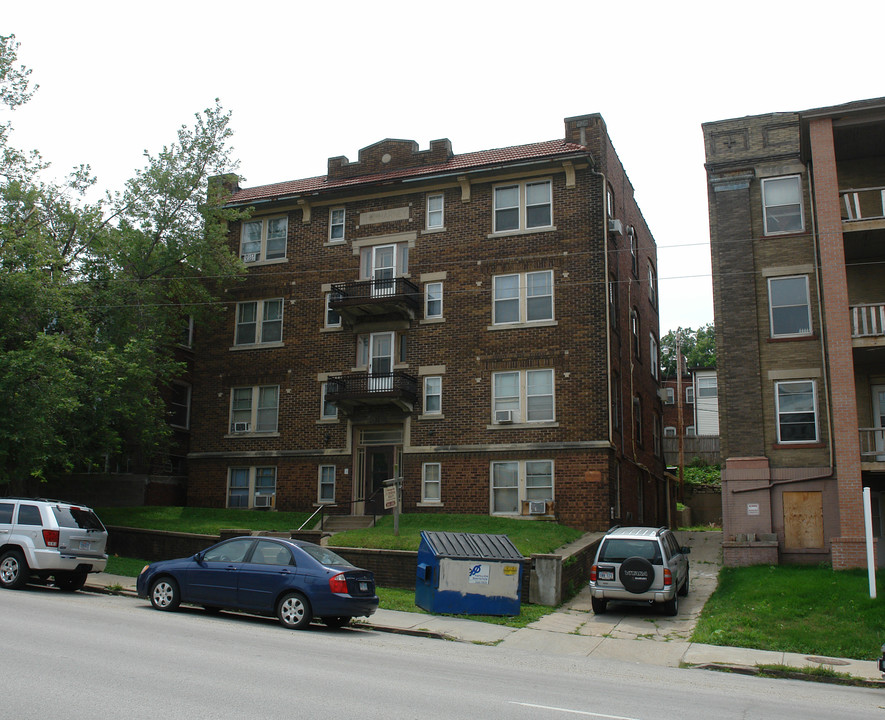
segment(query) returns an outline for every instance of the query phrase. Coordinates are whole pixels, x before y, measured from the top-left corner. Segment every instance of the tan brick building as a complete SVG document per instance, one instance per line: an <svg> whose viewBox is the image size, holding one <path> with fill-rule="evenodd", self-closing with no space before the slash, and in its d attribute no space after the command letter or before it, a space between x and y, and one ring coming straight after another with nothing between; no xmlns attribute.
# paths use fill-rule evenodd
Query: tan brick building
<svg viewBox="0 0 885 720"><path fill-rule="evenodd" d="M726 563L831 561L836 569L865 565L862 488L872 488L874 535L882 537L882 496L885 489L885 227L885 98L799 112L777 113L704 124L712 250L719 381L720 427L723 459L723 512Z"/></svg>
<svg viewBox="0 0 885 720"><path fill-rule="evenodd" d="M402 511L552 517L579 528L604 529L616 522L667 523L668 509L661 453L661 405L658 396L658 306L655 244L599 114L566 119L564 139L456 156L448 140L434 140L426 151L410 140L385 140L361 150L356 161L333 156L324 176L252 188L231 187L230 207L254 208L248 220L230 225L230 242L248 266L246 280L227 290L228 303L214 328L197 328L192 407L189 504L307 510L326 504L333 513L361 515L383 512L383 480L403 478Z"/></svg>

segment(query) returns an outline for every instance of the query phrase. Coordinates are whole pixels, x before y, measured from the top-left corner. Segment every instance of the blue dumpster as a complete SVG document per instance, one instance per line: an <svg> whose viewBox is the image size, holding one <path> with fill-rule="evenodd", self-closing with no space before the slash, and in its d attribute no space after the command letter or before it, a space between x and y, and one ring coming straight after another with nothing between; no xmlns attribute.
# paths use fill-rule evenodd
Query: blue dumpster
<svg viewBox="0 0 885 720"><path fill-rule="evenodd" d="M521 597L523 557L506 535L438 532L422 531L417 560L416 605L431 613L497 615L519 615L521 610Z"/></svg>

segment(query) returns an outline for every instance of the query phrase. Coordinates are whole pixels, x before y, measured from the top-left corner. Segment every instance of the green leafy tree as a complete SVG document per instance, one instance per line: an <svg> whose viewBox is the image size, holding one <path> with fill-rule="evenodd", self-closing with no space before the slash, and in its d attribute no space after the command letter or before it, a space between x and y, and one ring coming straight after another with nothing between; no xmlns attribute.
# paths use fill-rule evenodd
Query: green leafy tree
<svg viewBox="0 0 885 720"><path fill-rule="evenodd" d="M694 329L690 328L679 328L669 331L661 340L661 361L663 376L676 376L676 355L677 333L679 337L681 351L686 360L684 371L688 368L711 368L716 366L715 329L712 323Z"/></svg>
<svg viewBox="0 0 885 720"><path fill-rule="evenodd" d="M10 483L9 491L25 492L31 482L57 473L105 467L109 459L127 452L149 457L164 450L169 434L162 391L182 370L174 350L188 315L200 321L212 310L220 285L243 272L242 262L228 248L226 222L241 216L223 209L223 188L208 179L236 170L229 150L229 114L217 103L196 116L195 124L178 129L176 140L155 155L145 152L145 165L122 189L95 202L87 199L95 183L88 166L77 167L63 182L43 180L49 168L38 152L22 152L10 146L11 122L0 123L0 306L0 392L5 401L0 420L0 482ZM15 36L0 36L0 109L12 110L30 97L29 70L17 65Z"/></svg>

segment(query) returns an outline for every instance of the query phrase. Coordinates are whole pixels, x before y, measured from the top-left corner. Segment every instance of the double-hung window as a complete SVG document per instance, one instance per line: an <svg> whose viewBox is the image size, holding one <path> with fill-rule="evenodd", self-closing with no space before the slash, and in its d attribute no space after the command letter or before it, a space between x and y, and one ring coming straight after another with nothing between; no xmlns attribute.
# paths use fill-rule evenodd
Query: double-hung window
<svg viewBox="0 0 885 720"><path fill-rule="evenodd" d="M235 336L235 345L249 345L282 342L283 302L281 298L266 300L237 303L237 320Z"/></svg>
<svg viewBox="0 0 885 720"><path fill-rule="evenodd" d="M231 396L230 431L234 433L246 433L250 432L269 433L277 431L278 420L279 386L275 385L268 386L242 387L232 389Z"/></svg>
<svg viewBox="0 0 885 720"><path fill-rule="evenodd" d="M270 467L235 467L229 469L227 507L232 508L273 507L276 490L276 467Z"/></svg>
<svg viewBox="0 0 885 720"><path fill-rule="evenodd" d="M171 426L187 429L189 428L189 417L191 394L191 385L179 382L172 382L170 386L171 391L168 404L168 421Z"/></svg>
<svg viewBox="0 0 885 720"><path fill-rule="evenodd" d="M286 253L287 223L287 217L282 217L243 221L242 227L240 255L245 263L285 258Z"/></svg>
<svg viewBox="0 0 885 720"><path fill-rule="evenodd" d="M553 270L494 276L493 281L493 324L498 325L549 321L553 320Z"/></svg>
<svg viewBox="0 0 885 720"><path fill-rule="evenodd" d="M426 196L426 229L440 229L444 227L444 196L440 194Z"/></svg>
<svg viewBox="0 0 885 720"><path fill-rule="evenodd" d="M441 463L424 463L422 466L422 503L441 503Z"/></svg>
<svg viewBox="0 0 885 720"><path fill-rule="evenodd" d="M345 208L334 208L330 209L329 220L329 242L343 242L345 239Z"/></svg>
<svg viewBox="0 0 885 720"><path fill-rule="evenodd" d="M718 381L716 376L709 376L705 377L697 377L697 398L713 398L718 396Z"/></svg>
<svg viewBox="0 0 885 720"><path fill-rule="evenodd" d="M494 190L494 211L493 232L498 233L552 227L552 184L550 180L541 180L497 186Z"/></svg>
<svg viewBox="0 0 885 720"><path fill-rule="evenodd" d="M818 441L818 429L816 393L815 381L811 380L775 382L775 395L778 437L778 443L812 443Z"/></svg>
<svg viewBox="0 0 885 720"><path fill-rule="evenodd" d="M499 372L493 374L493 415L495 423L548 422L555 420L554 374L552 369Z"/></svg>
<svg viewBox="0 0 885 720"><path fill-rule="evenodd" d="M658 345L657 339L653 333L649 333L649 362L650 372L653 378L658 379L659 375L659 368Z"/></svg>
<svg viewBox="0 0 885 720"><path fill-rule="evenodd" d="M441 319L443 316L443 282L430 282L425 284L424 289L425 304L424 315L425 319Z"/></svg>
<svg viewBox="0 0 885 720"><path fill-rule="evenodd" d="M336 465L322 465L319 467L318 486L318 503L335 503L335 497Z"/></svg>
<svg viewBox="0 0 885 720"><path fill-rule="evenodd" d="M650 303L653 307L657 308L657 283L656 272L653 264L649 260L648 267L648 295Z"/></svg>
<svg viewBox="0 0 885 720"><path fill-rule="evenodd" d="M762 188L763 211L765 235L796 232L802 231L804 227L801 180L799 175L762 179Z"/></svg>
<svg viewBox="0 0 885 720"><path fill-rule="evenodd" d="M630 316L631 340L634 357L638 359L640 358L640 323L638 311L634 308L632 308Z"/></svg>
<svg viewBox="0 0 885 720"><path fill-rule="evenodd" d="M526 460L524 461L507 461L491 463L491 508L493 514L519 514L521 501L552 501L554 488L553 464L552 460Z"/></svg>
<svg viewBox="0 0 885 720"><path fill-rule="evenodd" d="M797 276L769 278L768 282L769 288L770 323L772 337L787 337L807 335L811 334L811 317L809 296L808 279L805 275Z"/></svg>
<svg viewBox="0 0 885 720"><path fill-rule="evenodd" d="M675 403L675 392L673 387L664 388L664 404L671 405Z"/></svg>
<svg viewBox="0 0 885 720"><path fill-rule="evenodd" d="M423 414L441 414L441 376L429 376L424 378L424 391Z"/></svg>
<svg viewBox="0 0 885 720"><path fill-rule="evenodd" d="M321 396L321 419L326 420L333 420L338 418L338 406L328 401L326 397L328 390L328 383L322 383Z"/></svg>
<svg viewBox="0 0 885 720"><path fill-rule="evenodd" d="M325 296L324 327L329 328L339 328L342 324L341 316L338 311L334 309L330 306L330 302L333 300L339 299L340 295L338 293L328 292Z"/></svg>

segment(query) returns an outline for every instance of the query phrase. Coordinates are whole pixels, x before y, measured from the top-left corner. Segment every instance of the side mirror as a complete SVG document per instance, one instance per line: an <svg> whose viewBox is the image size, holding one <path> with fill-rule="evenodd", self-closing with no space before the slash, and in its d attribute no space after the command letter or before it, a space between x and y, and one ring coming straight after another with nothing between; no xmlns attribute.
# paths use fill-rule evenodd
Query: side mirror
<svg viewBox="0 0 885 720"><path fill-rule="evenodd" d="M681 553L687 555L691 553L691 548L689 547L683 547L681 548L680 549Z"/></svg>
<svg viewBox="0 0 885 720"><path fill-rule="evenodd" d="M198 552L193 555L193 560L199 563L203 563L203 554L202 552Z"/></svg>

